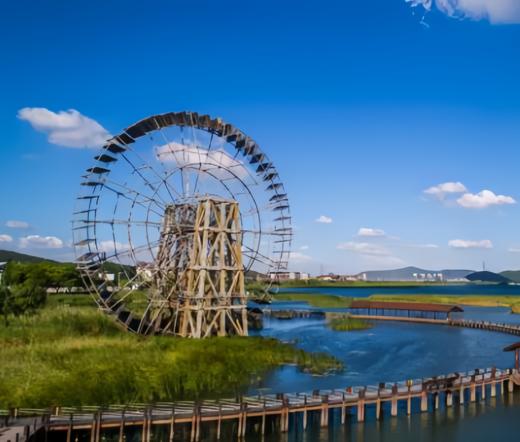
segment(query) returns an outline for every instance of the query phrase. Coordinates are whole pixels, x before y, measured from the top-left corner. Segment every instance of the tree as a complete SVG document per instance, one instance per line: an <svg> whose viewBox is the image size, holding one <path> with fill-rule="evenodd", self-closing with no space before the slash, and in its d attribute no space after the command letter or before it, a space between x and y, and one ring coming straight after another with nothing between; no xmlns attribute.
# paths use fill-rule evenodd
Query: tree
<svg viewBox="0 0 520 442"><path fill-rule="evenodd" d="M0 285L0 313L4 318L4 322L6 327L10 324L8 319L10 315L17 317L26 314L34 313L35 311L44 306L46 299L46 293L45 289L39 286L32 285L29 283L9 286L3 282Z"/></svg>

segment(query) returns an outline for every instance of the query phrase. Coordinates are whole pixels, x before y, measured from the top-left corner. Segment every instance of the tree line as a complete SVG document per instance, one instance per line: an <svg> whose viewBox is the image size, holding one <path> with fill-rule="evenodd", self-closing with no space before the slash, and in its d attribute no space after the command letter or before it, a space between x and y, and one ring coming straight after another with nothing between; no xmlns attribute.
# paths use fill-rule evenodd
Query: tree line
<svg viewBox="0 0 520 442"><path fill-rule="evenodd" d="M66 264L43 261L38 263L9 262L1 276L0 287L0 313L3 317L5 326L9 326L9 316L21 316L21 315L34 312L45 304L48 288L52 288L58 291L63 288L69 288L82 286L81 276L73 264Z"/></svg>

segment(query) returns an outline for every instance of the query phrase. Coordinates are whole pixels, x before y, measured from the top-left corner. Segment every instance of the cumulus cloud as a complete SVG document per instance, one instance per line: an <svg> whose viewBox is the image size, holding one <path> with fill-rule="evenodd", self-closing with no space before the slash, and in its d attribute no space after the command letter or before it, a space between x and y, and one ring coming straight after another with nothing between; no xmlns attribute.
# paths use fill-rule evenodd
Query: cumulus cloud
<svg viewBox="0 0 520 442"><path fill-rule="evenodd" d="M43 248L56 249L64 247L64 244L62 240L54 236L48 236L31 235L24 237L20 238L20 248Z"/></svg>
<svg viewBox="0 0 520 442"><path fill-rule="evenodd" d="M296 262L308 262L312 260L312 257L302 253L298 252L291 252L289 257L291 261Z"/></svg>
<svg viewBox="0 0 520 442"><path fill-rule="evenodd" d="M423 191L424 193L432 196L442 201L448 194L454 194L467 192L467 188L460 182L445 182L429 188Z"/></svg>
<svg viewBox="0 0 520 442"><path fill-rule="evenodd" d="M476 194L466 193L457 199L457 204L464 208L468 208L481 209L496 205L510 205L516 203L515 199L510 196L501 195L497 195L493 192L489 190L484 190Z"/></svg>
<svg viewBox="0 0 520 442"><path fill-rule="evenodd" d="M322 215L319 217L314 221L318 223L329 224L333 222L332 218L329 217L324 215Z"/></svg>
<svg viewBox="0 0 520 442"><path fill-rule="evenodd" d="M198 146L194 144L187 145L173 142L167 144L159 147L156 150L157 157L162 161L174 162L180 168L190 166L201 170L205 172L210 172L214 175L220 177L229 177L229 173L224 170L226 170L242 179L246 178L249 174L248 170L241 161L232 157L223 149L209 150Z"/></svg>
<svg viewBox="0 0 520 442"><path fill-rule="evenodd" d="M489 240L478 240L480 241L455 239L456 240L450 240L448 244L450 248L461 249L489 249L493 248L493 243Z"/></svg>
<svg viewBox="0 0 520 442"><path fill-rule="evenodd" d="M341 243L337 245L337 249L341 250L345 250L357 253L364 255L385 256L389 256L390 252L386 248L379 245L363 242L359 242L351 241L349 242Z"/></svg>
<svg viewBox="0 0 520 442"><path fill-rule="evenodd" d="M363 227L358 230L357 236L362 237L385 237L386 235L385 231L381 229L369 228L368 228Z"/></svg>
<svg viewBox="0 0 520 442"><path fill-rule="evenodd" d="M81 148L93 148L102 146L111 136L109 132L94 120L81 114L78 110L71 109L64 111L60 111L56 113L45 108L32 108L26 107L18 111L18 118L29 122L36 131L46 133L50 143L66 147Z"/></svg>
<svg viewBox="0 0 520 442"><path fill-rule="evenodd" d="M28 223L24 221L13 220L9 220L6 222L6 226L10 228L19 229L25 229L29 228L29 224Z"/></svg>
<svg viewBox="0 0 520 442"><path fill-rule="evenodd" d="M4 234L0 234L0 243L5 243L12 242L13 240L13 239L10 235Z"/></svg>
<svg viewBox="0 0 520 442"><path fill-rule="evenodd" d="M434 5L440 11L450 17L457 18L477 20L487 20L494 24L507 24L520 23L520 2L517 0L404 0L413 7L422 7L427 11L431 11Z"/></svg>

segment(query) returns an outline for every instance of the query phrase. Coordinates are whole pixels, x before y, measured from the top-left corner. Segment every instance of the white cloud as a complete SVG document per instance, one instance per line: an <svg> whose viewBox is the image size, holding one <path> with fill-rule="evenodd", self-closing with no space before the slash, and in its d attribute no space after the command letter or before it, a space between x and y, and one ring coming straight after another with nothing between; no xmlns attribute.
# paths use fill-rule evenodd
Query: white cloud
<svg viewBox="0 0 520 442"><path fill-rule="evenodd" d="M309 248L309 246L307 245L302 245L300 248L300 250L308 250Z"/></svg>
<svg viewBox="0 0 520 442"><path fill-rule="evenodd" d="M508 250L508 252L513 253L520 253L520 248L518 247L510 247Z"/></svg>
<svg viewBox="0 0 520 442"><path fill-rule="evenodd" d="M10 235L4 234L0 234L0 243L7 242L12 242L13 240L13 239Z"/></svg>
<svg viewBox="0 0 520 442"><path fill-rule="evenodd" d="M434 3L438 10L451 17L458 18L465 18L475 20L488 20L494 24L505 24L520 23L520 2L517 0L426 0L404 0L414 7L422 6L426 11L430 11Z"/></svg>
<svg viewBox="0 0 520 442"><path fill-rule="evenodd" d="M38 235L31 235L24 237L20 238L20 248L45 248L56 249L61 248L65 245L62 240L54 236L47 236L43 237Z"/></svg>
<svg viewBox="0 0 520 442"><path fill-rule="evenodd" d="M358 230L357 236L362 237L385 237L386 233L381 229L367 228L363 227Z"/></svg>
<svg viewBox="0 0 520 442"><path fill-rule="evenodd" d="M364 255L385 256L391 255L390 253L386 248L376 244L361 242L356 242L352 241L350 242L341 243L337 245L337 249L341 250L345 250L357 253Z"/></svg>
<svg viewBox="0 0 520 442"><path fill-rule="evenodd" d="M243 162L234 158L223 149L209 150L198 146L194 144L187 145L174 142L171 142L165 145L159 146L156 150L158 158L162 161L174 162L180 168L190 166L201 170L205 172L211 172L214 176L229 178L229 173L223 170L229 171L233 174L242 179L250 175Z"/></svg>
<svg viewBox="0 0 520 442"><path fill-rule="evenodd" d="M45 108L30 108L29 107L18 110L18 118L29 122L35 130L42 132L47 134L50 143L66 147L83 148L100 147L111 137L110 133L94 120L81 114L78 110L70 109L66 111L53 112Z"/></svg>
<svg viewBox="0 0 520 442"><path fill-rule="evenodd" d="M448 244L450 248L461 249L489 249L493 248L493 243L489 240L478 240L480 241L455 239L456 240L450 240Z"/></svg>
<svg viewBox="0 0 520 442"><path fill-rule="evenodd" d="M29 228L29 224L28 223L24 221L13 220L9 220L6 222L6 226L10 228L21 229L25 229Z"/></svg>
<svg viewBox="0 0 520 442"><path fill-rule="evenodd" d="M329 217L324 215L321 215L320 217L315 220L315 222L320 223L326 224L330 224L333 222L332 218Z"/></svg>
<svg viewBox="0 0 520 442"><path fill-rule="evenodd" d="M414 244L409 247L424 249L436 249L440 247L436 244Z"/></svg>
<svg viewBox="0 0 520 442"><path fill-rule="evenodd" d="M291 252L289 258L294 262L307 262L312 260L312 257L309 256L305 254L298 252Z"/></svg>
<svg viewBox="0 0 520 442"><path fill-rule="evenodd" d="M467 192L467 188L460 182L445 182L429 188L423 191L427 194L435 197L442 200L449 194L454 194Z"/></svg>
<svg viewBox="0 0 520 442"><path fill-rule="evenodd" d="M517 203L511 196L497 195L489 190L483 190L477 194L467 193L457 199L457 204L465 208L471 208L480 209L489 207L495 205L509 205Z"/></svg>

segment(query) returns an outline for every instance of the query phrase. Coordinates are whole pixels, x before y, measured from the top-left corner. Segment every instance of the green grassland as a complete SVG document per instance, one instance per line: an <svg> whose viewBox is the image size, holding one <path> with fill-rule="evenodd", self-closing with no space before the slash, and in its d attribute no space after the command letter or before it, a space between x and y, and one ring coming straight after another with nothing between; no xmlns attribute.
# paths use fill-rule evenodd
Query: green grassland
<svg viewBox="0 0 520 442"><path fill-rule="evenodd" d="M313 307L322 308L347 308L351 306L352 298L341 296L321 294L310 294L288 293L279 293L273 296L273 301L283 301L306 302Z"/></svg>
<svg viewBox="0 0 520 442"><path fill-rule="evenodd" d="M272 369L282 364L296 364L303 370L318 374L341 368L341 364L331 356L315 353L308 353L273 339L254 337L211 338L204 340L191 340L158 336L143 338L121 331L112 319L97 310L89 297L84 295L50 296L46 307L36 314L12 319L9 326L0 325L0 408L19 406L28 407L99 405L119 403L163 401L237 395Z"/></svg>
<svg viewBox="0 0 520 442"><path fill-rule="evenodd" d="M369 296L368 300L376 301L413 302L449 304L456 304L472 306L489 307L511 307L513 313L520 313L520 299L518 296L482 295L466 295L462 296L452 295L398 295L376 295Z"/></svg>
<svg viewBox="0 0 520 442"><path fill-rule="evenodd" d="M353 331L364 330L372 328L372 324L368 321L361 319L357 318L353 318L348 315L341 315L339 316L333 316L329 318L328 323L329 328L335 331Z"/></svg>

